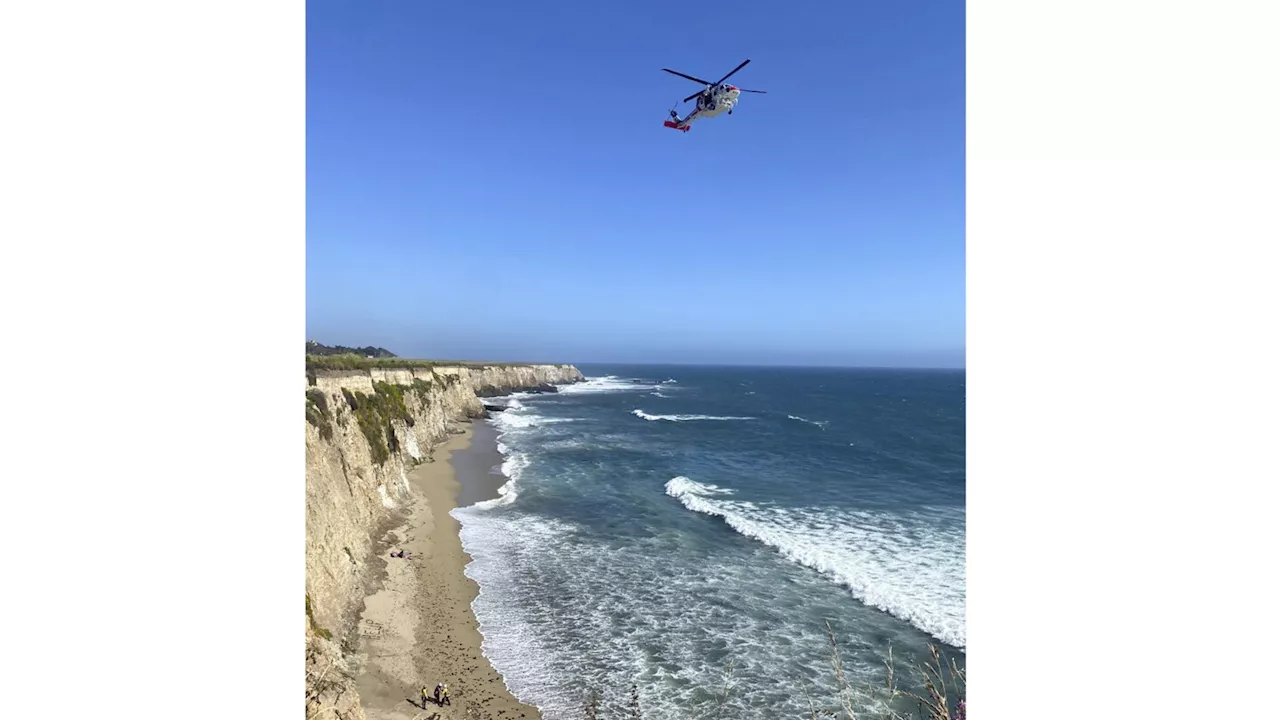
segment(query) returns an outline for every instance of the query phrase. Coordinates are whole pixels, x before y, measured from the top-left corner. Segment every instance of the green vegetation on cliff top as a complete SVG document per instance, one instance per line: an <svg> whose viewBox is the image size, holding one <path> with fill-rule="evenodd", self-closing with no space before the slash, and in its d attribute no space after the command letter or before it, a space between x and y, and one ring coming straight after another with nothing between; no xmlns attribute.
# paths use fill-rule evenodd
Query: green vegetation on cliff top
<svg viewBox="0 0 1280 720"><path fill-rule="evenodd" d="M395 369L429 368L447 366L484 367L486 366L503 367L543 364L547 363L488 362L474 361L401 358L385 348L370 346L359 348L352 348L344 346L328 346L309 340L306 344L306 366L308 373L318 370L366 370L374 368Z"/></svg>
<svg viewBox="0 0 1280 720"><path fill-rule="evenodd" d="M319 370L337 370L341 371L366 370L375 368L386 369L405 369L445 367L514 367L548 363L487 362L450 360L429 360L392 357L378 357L372 358L354 354L330 355L318 355L306 354L306 367L308 372Z"/></svg>

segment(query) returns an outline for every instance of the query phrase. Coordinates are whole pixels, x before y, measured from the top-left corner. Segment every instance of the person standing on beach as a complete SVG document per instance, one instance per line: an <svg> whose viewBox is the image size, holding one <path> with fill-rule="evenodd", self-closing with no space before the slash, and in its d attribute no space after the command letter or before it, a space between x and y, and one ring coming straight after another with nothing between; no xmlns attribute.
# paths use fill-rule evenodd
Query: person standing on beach
<svg viewBox="0 0 1280 720"><path fill-rule="evenodd" d="M451 703L448 689L447 684L444 684L442 690L441 704L447 705L451 705Z"/></svg>
<svg viewBox="0 0 1280 720"><path fill-rule="evenodd" d="M434 689L434 700L437 705L441 705L441 696L442 684L438 682ZM425 687L424 689L424 708L425 706Z"/></svg>
<svg viewBox="0 0 1280 720"><path fill-rule="evenodd" d="M425 685L420 688L421 698L421 705L425 711L428 700L428 695L426 686ZM439 689L439 685L437 685L436 693L438 697Z"/></svg>

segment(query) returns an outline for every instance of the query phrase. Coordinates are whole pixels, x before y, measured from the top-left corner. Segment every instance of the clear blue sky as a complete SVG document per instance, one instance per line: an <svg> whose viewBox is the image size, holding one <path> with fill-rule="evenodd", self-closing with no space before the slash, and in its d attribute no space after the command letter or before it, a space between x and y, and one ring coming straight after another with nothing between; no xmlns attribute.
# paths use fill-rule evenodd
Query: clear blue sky
<svg viewBox="0 0 1280 720"><path fill-rule="evenodd" d="M327 344L382 345L403 356L587 362L639 362L963 366L965 333L964 4L951 2L584 2L481 2L308 0L307 10L307 337ZM730 81L768 94L744 95L734 115L696 122L686 135L661 126L669 108L700 86L660 71L664 66L714 81L747 57L753 61Z"/></svg>

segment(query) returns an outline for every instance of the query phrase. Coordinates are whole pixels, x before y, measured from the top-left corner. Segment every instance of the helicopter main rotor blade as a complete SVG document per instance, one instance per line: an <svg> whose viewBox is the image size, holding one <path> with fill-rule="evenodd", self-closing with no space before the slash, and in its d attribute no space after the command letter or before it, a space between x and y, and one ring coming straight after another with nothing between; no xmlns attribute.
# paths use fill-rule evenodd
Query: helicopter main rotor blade
<svg viewBox="0 0 1280 720"><path fill-rule="evenodd" d="M688 102L705 93L713 87L718 86L749 63L750 59L745 60L715 83L709 83L703 80L668 69L664 68L664 71L707 85L708 87L685 98L682 102ZM766 91L750 90L744 90L748 92L764 94Z"/></svg>
<svg viewBox="0 0 1280 720"><path fill-rule="evenodd" d="M713 84L704 80L682 73L669 69L663 68L664 71L704 85L711 85Z"/></svg>
<svg viewBox="0 0 1280 720"><path fill-rule="evenodd" d="M747 59L715 83L709 83L712 85L720 85L731 76L740 70L747 65L750 61L750 59Z"/></svg>
<svg viewBox="0 0 1280 720"><path fill-rule="evenodd" d="M739 92L757 93L762 94L767 94L767 91L757 90L752 90L739 88Z"/></svg>

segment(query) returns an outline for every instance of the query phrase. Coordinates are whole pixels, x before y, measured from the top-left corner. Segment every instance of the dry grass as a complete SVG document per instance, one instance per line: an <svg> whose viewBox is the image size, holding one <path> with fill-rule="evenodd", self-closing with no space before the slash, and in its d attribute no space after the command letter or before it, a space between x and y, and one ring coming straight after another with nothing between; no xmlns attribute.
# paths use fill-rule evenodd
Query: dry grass
<svg viewBox="0 0 1280 720"><path fill-rule="evenodd" d="M306 707L305 713L307 720L353 720L356 716L352 709L354 696L347 698L348 702L343 703L344 698L353 686L353 679L344 667L321 651L316 643L308 642L306 656L306 675L305 679Z"/></svg>
<svg viewBox="0 0 1280 720"><path fill-rule="evenodd" d="M843 659L834 633L828 623L827 632L836 690L835 697L815 697L805 683L797 684L809 708L807 717L812 720L965 720L965 671L960 669L954 659L948 659L936 645L930 644L928 661L909 664L917 675L923 692L904 691L898 688L892 647L887 651L885 684L879 689L863 688L866 692L858 693L845 673ZM353 720L349 702L345 708L342 701L353 686L350 675L332 659L321 653L309 641L307 651L306 700L306 720ZM625 705L616 712L602 713L602 699L598 689L590 689L583 700L582 717L586 720L611 720L615 718L643 720L646 716L640 703L638 685L631 684ZM693 720L733 720L727 704L734 691L732 661L725 674L724 684L712 703L696 716ZM854 703L859 696L879 700L884 710L869 712L857 710ZM465 717L469 720L494 720L487 712L474 703L467 703ZM914 703L914 708L902 709Z"/></svg>
<svg viewBox="0 0 1280 720"><path fill-rule="evenodd" d="M965 720L965 674L956 664L954 659L946 660L936 644L929 644L930 660L911 665L918 675L926 697L914 692L903 692L897 686L891 645L887 651L885 688L880 699L889 710L875 715L857 713L853 708L854 688L845 676L838 646L829 622L826 627L831 650L832 664L836 677L840 707L849 720L911 720L912 715L892 709L902 698L916 703L915 717L919 720ZM819 717L810 701L812 717Z"/></svg>
<svg viewBox="0 0 1280 720"><path fill-rule="evenodd" d="M589 692L586 700L584 704L584 716L585 720L598 720L598 715L600 707L600 697L598 691L593 689Z"/></svg>

